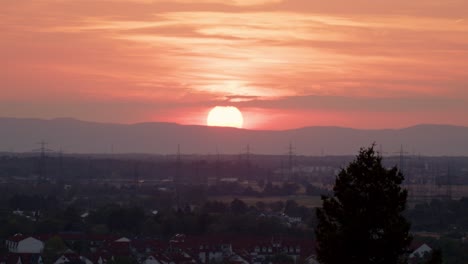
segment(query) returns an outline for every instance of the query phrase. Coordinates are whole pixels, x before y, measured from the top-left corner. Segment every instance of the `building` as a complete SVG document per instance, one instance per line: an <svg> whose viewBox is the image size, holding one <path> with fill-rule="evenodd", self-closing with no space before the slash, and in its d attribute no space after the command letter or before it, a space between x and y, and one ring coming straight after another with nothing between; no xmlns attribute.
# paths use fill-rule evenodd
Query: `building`
<svg viewBox="0 0 468 264"><path fill-rule="evenodd" d="M6 246L10 253L19 253L38 254L42 252L44 248L44 242L31 236L25 236L20 234L16 234L5 241Z"/></svg>

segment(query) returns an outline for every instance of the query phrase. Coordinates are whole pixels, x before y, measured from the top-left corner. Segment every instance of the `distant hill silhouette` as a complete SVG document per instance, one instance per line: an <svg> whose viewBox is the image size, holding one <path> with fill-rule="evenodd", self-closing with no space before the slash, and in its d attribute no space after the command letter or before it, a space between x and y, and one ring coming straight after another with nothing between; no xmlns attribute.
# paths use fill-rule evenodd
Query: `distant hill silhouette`
<svg viewBox="0 0 468 264"><path fill-rule="evenodd" d="M462 127L446 125L419 125L402 129L364 130L336 127L310 127L281 131L266 131L213 127L181 125L170 123L158 123L118 124L86 122L68 118L63 118L48 120L34 119L0 118L0 152L7 151L26 152L38 147L37 143L42 140L49 142L49 148L57 150L61 148L67 153L110 153L112 145L115 153L139 153L174 154L179 143L181 147L181 151L186 154L214 154L217 147L222 154L237 154L245 151L245 145L250 144L251 152L261 154L287 154L289 142L293 144L296 153L302 155L353 155L363 146L369 146L373 141L389 155L397 155L401 145L411 154L418 154L434 156L446 155L451 156L468 156L468 127Z"/></svg>

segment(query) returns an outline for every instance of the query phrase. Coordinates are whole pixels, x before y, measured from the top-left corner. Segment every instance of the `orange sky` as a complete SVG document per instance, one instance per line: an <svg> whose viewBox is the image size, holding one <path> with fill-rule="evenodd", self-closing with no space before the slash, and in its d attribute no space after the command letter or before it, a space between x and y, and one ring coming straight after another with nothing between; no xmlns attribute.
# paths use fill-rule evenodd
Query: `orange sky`
<svg viewBox="0 0 468 264"><path fill-rule="evenodd" d="M0 60L0 116L49 118L70 117L92 121L129 123L148 121L165 121L186 124L204 124L210 108L217 105L235 105L244 113L245 127L251 129L284 129L315 125L328 125L361 128L394 128L423 123L442 123L468 126L468 0L402 0L386 1L364 0L347 1L329 0L93 0L16 0L0 2Z"/></svg>

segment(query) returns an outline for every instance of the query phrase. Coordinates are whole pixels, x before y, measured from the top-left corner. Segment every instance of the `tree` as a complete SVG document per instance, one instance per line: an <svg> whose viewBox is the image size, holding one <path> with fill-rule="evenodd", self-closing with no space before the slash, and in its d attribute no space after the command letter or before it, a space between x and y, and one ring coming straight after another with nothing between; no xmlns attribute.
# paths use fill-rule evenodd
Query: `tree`
<svg viewBox="0 0 468 264"><path fill-rule="evenodd" d="M236 198L231 203L230 207L233 214L244 214L246 213L248 208L246 204L243 201Z"/></svg>
<svg viewBox="0 0 468 264"><path fill-rule="evenodd" d="M285 205L284 212L286 215L296 217L300 214L299 210L300 211L298 203L294 200L287 200Z"/></svg>
<svg viewBox="0 0 468 264"><path fill-rule="evenodd" d="M322 196L323 207L317 210L318 225L315 231L317 238L317 250L318 260L323 264L348 263L374 263L385 264L406 263L405 252L412 239L409 233L410 224L402 214L406 207L407 191L400 186L404 178L401 172L395 167L387 169L382 166L382 157L376 154L373 146L361 149L357 158L341 171L336 179L332 196Z"/></svg>
<svg viewBox="0 0 468 264"><path fill-rule="evenodd" d="M270 209L274 212L280 212L284 209L284 205L285 206L283 201L275 201L277 202L273 202L269 204Z"/></svg>
<svg viewBox="0 0 468 264"><path fill-rule="evenodd" d="M46 241L46 242L44 246L44 250L43 255L45 262L46 263L53 263L55 260L59 255L64 253L67 249L67 248L63 240L58 236L55 236Z"/></svg>

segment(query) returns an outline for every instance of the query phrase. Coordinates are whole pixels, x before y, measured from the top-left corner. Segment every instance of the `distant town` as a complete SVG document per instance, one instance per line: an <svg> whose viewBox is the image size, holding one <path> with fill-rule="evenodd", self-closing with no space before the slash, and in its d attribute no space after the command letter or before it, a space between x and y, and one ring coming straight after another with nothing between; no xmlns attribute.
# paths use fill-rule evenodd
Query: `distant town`
<svg viewBox="0 0 468 264"><path fill-rule="evenodd" d="M0 157L0 193L2 228L0 236L5 244L0 263L210 263L316 263L314 229L316 223L315 208L322 206L320 196L330 194L336 175L354 156L303 156L294 154L292 145L286 155L258 155L251 152L248 145L240 155L185 155L179 150L169 155L127 154L70 154L49 151L44 143L36 151L27 153L2 153ZM463 250L467 232L468 209L468 159L464 157L429 157L409 155L402 151L394 155L385 155L384 164L389 167L398 166L406 178L403 185L409 192L407 216L412 222L412 233L415 237L410 254L414 264L434 247L460 247L453 258L458 258L467 252Z"/></svg>

